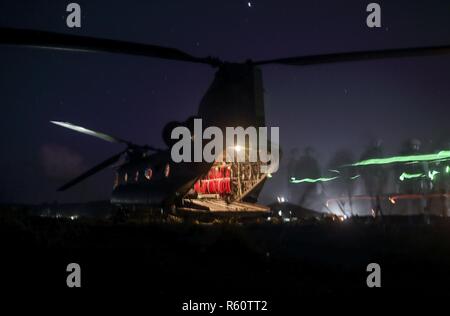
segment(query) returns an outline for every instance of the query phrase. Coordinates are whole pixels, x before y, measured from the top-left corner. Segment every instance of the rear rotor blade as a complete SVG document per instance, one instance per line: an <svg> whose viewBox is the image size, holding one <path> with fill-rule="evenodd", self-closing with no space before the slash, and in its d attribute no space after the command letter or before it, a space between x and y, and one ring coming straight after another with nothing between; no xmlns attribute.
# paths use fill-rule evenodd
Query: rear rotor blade
<svg viewBox="0 0 450 316"><path fill-rule="evenodd" d="M77 184L82 181L98 172L115 163L120 159L121 155L125 153L127 151L125 150L113 156L102 162L96 166L90 169L81 175L67 183L58 189L58 191L63 191Z"/></svg>
<svg viewBox="0 0 450 316"><path fill-rule="evenodd" d="M64 127L78 132L98 138L112 143L121 143L130 144L130 142L121 139L104 133L95 131L67 122L53 121L49 121L52 123L56 125Z"/></svg>
<svg viewBox="0 0 450 316"><path fill-rule="evenodd" d="M198 58L177 49L153 45L89 37L33 30L4 28L0 28L0 44L19 45L38 48L57 49L76 51L101 52L117 53L135 55L181 61L207 64L213 66L218 66L222 63L218 60L210 57L202 58Z"/></svg>
<svg viewBox="0 0 450 316"><path fill-rule="evenodd" d="M299 66L345 62L371 60L390 58L416 57L423 56L450 55L450 46L436 46L434 47L422 47L397 49L366 51L343 53L339 53L316 55L303 56L266 60L254 62L255 65L278 64L295 65Z"/></svg>

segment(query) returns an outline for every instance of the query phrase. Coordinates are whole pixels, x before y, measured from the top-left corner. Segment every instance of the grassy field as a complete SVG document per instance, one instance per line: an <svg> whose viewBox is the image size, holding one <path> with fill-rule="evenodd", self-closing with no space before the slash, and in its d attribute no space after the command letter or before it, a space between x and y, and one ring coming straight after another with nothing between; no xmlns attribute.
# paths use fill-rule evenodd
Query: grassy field
<svg viewBox="0 0 450 316"><path fill-rule="evenodd" d="M449 295L450 269L450 219L432 218L426 224L423 218L386 218L382 221L365 218L351 219L341 223L318 221L291 224L212 224L206 225L157 223L145 224L113 224L103 221L70 220L32 217L17 218L1 218L0 225L2 284L10 288L27 289L66 289L67 263L78 262L82 269L82 287L89 290L127 291L143 293L157 303L166 300L177 302L192 297L202 297L245 299L264 299L275 302L290 301L307 296L336 296L350 298L373 293L386 293L390 296L410 293L416 295ZM373 261L381 265L382 289L368 289L366 285L366 266Z"/></svg>

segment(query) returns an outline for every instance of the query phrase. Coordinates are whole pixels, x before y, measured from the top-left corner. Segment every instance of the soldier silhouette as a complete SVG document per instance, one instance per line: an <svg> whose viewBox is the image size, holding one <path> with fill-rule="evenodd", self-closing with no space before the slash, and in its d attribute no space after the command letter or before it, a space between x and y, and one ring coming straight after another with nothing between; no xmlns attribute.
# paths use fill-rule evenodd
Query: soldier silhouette
<svg viewBox="0 0 450 316"><path fill-rule="evenodd" d="M364 182L366 192L371 198L371 209L375 217L381 216L383 215L380 200L380 196L384 193L384 188L387 182L387 176L385 168L381 166L377 165L370 165L361 167L359 172ZM384 154L382 147L382 140L377 139L370 144L361 156L361 160L365 160L375 158L382 158Z"/></svg>
<svg viewBox="0 0 450 316"><path fill-rule="evenodd" d="M289 200L293 200L298 194L298 186L294 184L290 181L292 177L296 177L295 172L296 164L298 163L299 155L299 149L297 148L293 148L290 152L290 156L287 165L287 176L288 198Z"/></svg>
<svg viewBox="0 0 450 316"><path fill-rule="evenodd" d="M298 160L295 166L295 174L297 179L302 179L306 178L315 179L319 178L321 174L318 162L317 162L315 150L309 146L305 148L304 153ZM304 182L296 185L300 188L299 197L300 195L299 205L307 207L307 204L312 204L314 201L308 201L310 198L318 196L318 187L317 183Z"/></svg>
<svg viewBox="0 0 450 316"><path fill-rule="evenodd" d="M396 180L398 184L398 193L403 194L423 194L427 193L427 187L429 184L430 180L427 175L428 169L426 163L409 163L407 164L401 164L396 166ZM399 154L402 156L417 155L422 153L420 140L412 138L404 142L403 146ZM407 199L405 205L407 214L410 215L421 213L425 210L425 204L423 200L420 200L418 204L416 200ZM413 177L408 178L408 175Z"/></svg>

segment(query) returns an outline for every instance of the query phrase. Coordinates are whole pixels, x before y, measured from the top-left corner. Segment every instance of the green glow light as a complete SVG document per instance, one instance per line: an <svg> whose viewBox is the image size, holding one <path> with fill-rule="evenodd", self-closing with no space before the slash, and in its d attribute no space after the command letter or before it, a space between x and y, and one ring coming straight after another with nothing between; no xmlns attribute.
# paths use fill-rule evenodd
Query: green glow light
<svg viewBox="0 0 450 316"><path fill-rule="evenodd" d="M356 175L349 178L352 180L354 180L360 177L360 175Z"/></svg>
<svg viewBox="0 0 450 316"><path fill-rule="evenodd" d="M340 171L335 169L329 169L330 172L332 172L340 174Z"/></svg>
<svg viewBox="0 0 450 316"><path fill-rule="evenodd" d="M404 172L400 175L399 179L402 181L410 179L421 178L427 177L425 174L419 173L411 174ZM436 175L441 173L435 170L432 170L428 172L428 178L433 181L434 180Z"/></svg>
<svg viewBox="0 0 450 316"><path fill-rule="evenodd" d="M395 163L404 163L413 162L428 161L439 160L450 159L450 151L441 151L436 154L424 154L416 155L400 156L396 156L384 158L374 158L360 161L350 165L351 166L360 166L375 165L379 165Z"/></svg>
<svg viewBox="0 0 450 316"><path fill-rule="evenodd" d="M326 177L313 179L312 178L296 179L295 177L291 177L291 181L290 182L294 184L303 183L305 182L308 183L325 182L334 180L340 177L336 176L335 177L325 178Z"/></svg>
<svg viewBox="0 0 450 316"><path fill-rule="evenodd" d="M425 175L421 173L411 174L404 172L400 175L399 179L402 181L404 181L406 179L412 179L422 177L426 176Z"/></svg>
<svg viewBox="0 0 450 316"><path fill-rule="evenodd" d="M447 173L449 173L450 171L450 166L446 166L445 171Z"/></svg>
<svg viewBox="0 0 450 316"><path fill-rule="evenodd" d="M441 172L435 171L437 170L433 170L428 172L428 176L432 181L434 180L436 175L440 173Z"/></svg>

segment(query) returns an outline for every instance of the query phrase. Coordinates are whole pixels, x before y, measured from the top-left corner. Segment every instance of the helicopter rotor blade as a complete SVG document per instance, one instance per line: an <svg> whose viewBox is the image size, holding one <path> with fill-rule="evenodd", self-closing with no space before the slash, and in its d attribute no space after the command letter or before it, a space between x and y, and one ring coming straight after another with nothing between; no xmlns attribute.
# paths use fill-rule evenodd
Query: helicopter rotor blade
<svg viewBox="0 0 450 316"><path fill-rule="evenodd" d="M38 48L55 49L74 51L99 52L104 52L126 54L165 59L205 64L216 67L222 64L220 60L210 57L201 58L193 56L180 50L172 48L154 45L123 41L95 38L91 37L50 32L34 30L4 28L3 26L0 30L0 44L26 46Z"/></svg>
<svg viewBox="0 0 450 316"><path fill-rule="evenodd" d="M425 56L450 55L450 46L436 46L432 47L423 47L407 48L383 50L363 51L338 53L315 55L300 56L259 61L252 63L255 65L280 64L299 66L345 62L372 60L391 58L416 57Z"/></svg>
<svg viewBox="0 0 450 316"><path fill-rule="evenodd" d="M115 143L119 143L132 144L129 142L124 140L104 133L91 130L68 122L53 121L49 121L53 124L66 128L76 131L80 133L92 136L103 140L108 142Z"/></svg>
<svg viewBox="0 0 450 316"><path fill-rule="evenodd" d="M66 128L91 136L101 139L108 142L115 143L122 143L127 145L128 149L138 148L142 150L155 151L160 152L164 150L158 148L148 145L136 145L129 141L124 140L120 138L96 131L85 128L68 122L54 121L49 121L53 124Z"/></svg>
<svg viewBox="0 0 450 316"><path fill-rule="evenodd" d="M70 181L59 188L58 191L64 191L69 188L75 185L89 177L100 171L117 162L120 158L126 151L127 150L125 150L109 158L92 168L88 170L76 178Z"/></svg>

